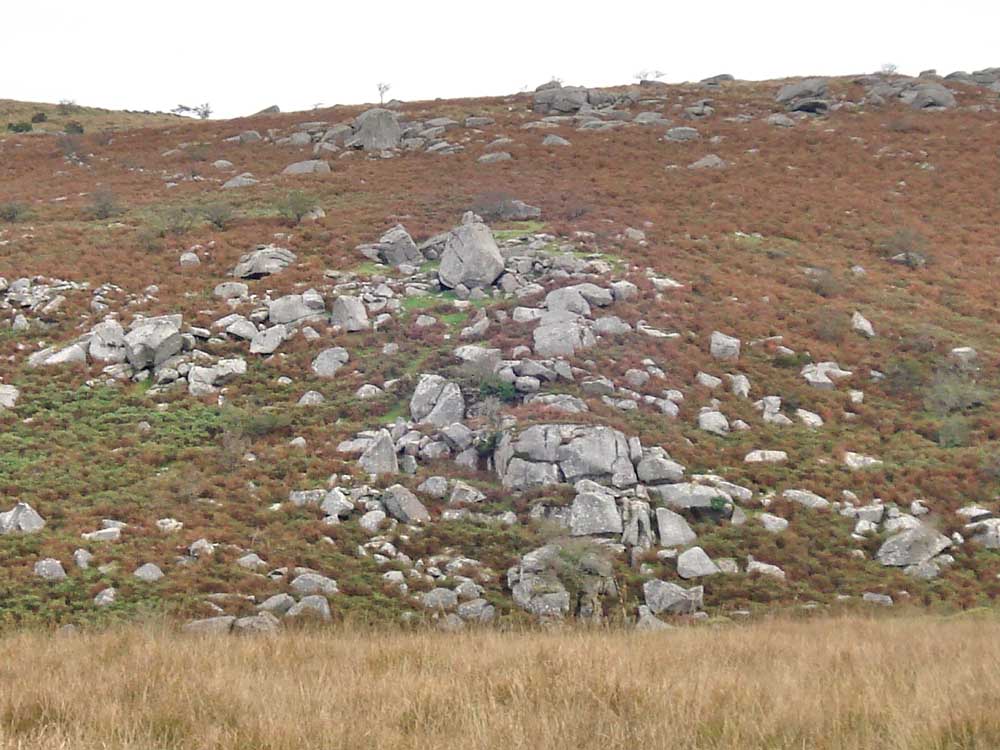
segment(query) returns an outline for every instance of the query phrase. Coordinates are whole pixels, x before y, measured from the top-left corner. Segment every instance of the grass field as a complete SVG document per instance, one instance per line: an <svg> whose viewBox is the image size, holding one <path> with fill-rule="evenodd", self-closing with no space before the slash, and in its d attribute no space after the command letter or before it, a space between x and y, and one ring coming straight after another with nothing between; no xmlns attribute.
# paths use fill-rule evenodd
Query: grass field
<svg viewBox="0 0 1000 750"><path fill-rule="evenodd" d="M749 625L686 627L659 633L569 630L512 633L474 632L460 634L315 630L258 638L196 638L157 628L133 628L64 637L24 632L0 638L0 746L6 750L203 748L273 750L312 748L528 749L550 748L831 749L933 750L1000 747L1000 620L987 616L945 620L922 616L874 620L852 617L804 621L777 620Z"/></svg>

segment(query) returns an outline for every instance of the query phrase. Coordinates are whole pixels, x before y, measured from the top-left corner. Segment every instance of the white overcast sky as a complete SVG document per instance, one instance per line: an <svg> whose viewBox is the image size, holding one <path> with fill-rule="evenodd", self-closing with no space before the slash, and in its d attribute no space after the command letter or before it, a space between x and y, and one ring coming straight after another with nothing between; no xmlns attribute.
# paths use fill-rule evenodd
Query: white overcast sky
<svg viewBox="0 0 1000 750"><path fill-rule="evenodd" d="M915 0L751 0L700 2L665 0L498 1L294 0L283 2L248 0L2 0L4 66L0 66L0 98L52 102L70 98L81 104L114 108L167 110L179 104L211 103L218 117L235 117L276 103L285 111L308 109L319 102L326 105L377 101L376 83L391 83L389 96L407 100L508 94L559 76L567 83L596 86L626 83L640 70L661 70L670 83L726 72L748 80L800 75L872 72L889 62L913 76L926 67L945 73L1000 65L998 0L956 0L931 6Z"/></svg>

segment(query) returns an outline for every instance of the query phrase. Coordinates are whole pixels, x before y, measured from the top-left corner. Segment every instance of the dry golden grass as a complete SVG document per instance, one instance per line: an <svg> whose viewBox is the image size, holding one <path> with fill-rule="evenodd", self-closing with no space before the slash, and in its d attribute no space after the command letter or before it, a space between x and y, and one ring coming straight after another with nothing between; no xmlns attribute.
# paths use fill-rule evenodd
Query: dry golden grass
<svg viewBox="0 0 1000 750"><path fill-rule="evenodd" d="M653 634L571 630L543 633L430 633L318 631L291 633L275 638L198 638L141 628L64 638L35 633L13 634L0 640L0 747L6 749L93 748L212 748L268 750L314 748L516 749L521 748L774 748L915 750L1000 747L1000 621L994 618L943 621L927 617L868 620L855 617L801 622L777 621L738 627L683 628Z"/></svg>

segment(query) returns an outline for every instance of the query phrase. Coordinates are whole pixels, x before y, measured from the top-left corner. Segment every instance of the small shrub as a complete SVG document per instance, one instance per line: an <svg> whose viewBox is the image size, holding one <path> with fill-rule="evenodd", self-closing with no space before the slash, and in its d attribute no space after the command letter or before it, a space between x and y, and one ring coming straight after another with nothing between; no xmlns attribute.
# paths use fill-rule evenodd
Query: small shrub
<svg viewBox="0 0 1000 750"><path fill-rule="evenodd" d="M918 392L924 384L925 380L924 369L918 361L907 358L897 358L892 360L886 369L884 382L885 390L892 396L905 396L912 395Z"/></svg>
<svg viewBox="0 0 1000 750"><path fill-rule="evenodd" d="M944 448L949 448L962 447L968 445L971 430L968 421L964 418L960 416L952 416L942 422L938 429L937 440L938 444Z"/></svg>
<svg viewBox="0 0 1000 750"><path fill-rule="evenodd" d="M204 144L195 144L184 149L185 156L192 161L197 162L207 162L211 156L211 152L208 146Z"/></svg>
<svg viewBox="0 0 1000 750"><path fill-rule="evenodd" d="M81 136L74 134L64 133L59 136L57 140L57 145L63 156L68 158L73 157L79 157L83 149L83 142Z"/></svg>
<svg viewBox="0 0 1000 750"><path fill-rule="evenodd" d="M64 131L68 134L73 135L81 135L85 132L82 124L75 120L73 121L68 121L64 127Z"/></svg>
<svg viewBox="0 0 1000 750"><path fill-rule="evenodd" d="M224 202L216 202L208 204L202 208L202 214L209 223L214 227L220 230L225 230L232 220L235 212L231 204Z"/></svg>
<svg viewBox="0 0 1000 750"><path fill-rule="evenodd" d="M300 223L304 217L317 208L319 202L315 197L300 190L292 190L278 204L278 210L280 215L287 220L291 221L295 224Z"/></svg>
<svg viewBox="0 0 1000 750"><path fill-rule="evenodd" d="M882 257L891 258L902 256L905 264L912 268L923 266L931 260L928 251L928 240L918 231L911 228L900 228L878 242L876 248Z"/></svg>
<svg viewBox="0 0 1000 750"><path fill-rule="evenodd" d="M168 234L176 236L180 236L185 234L192 229L198 218L197 212L190 208L177 206L171 206L162 211L160 215L160 220L163 231Z"/></svg>
<svg viewBox="0 0 1000 750"><path fill-rule="evenodd" d="M292 415L288 413L260 412L250 412L235 408L231 408L226 410L223 416L224 429L238 437L248 439L259 438L280 430L286 429L292 423Z"/></svg>
<svg viewBox="0 0 1000 750"><path fill-rule="evenodd" d="M479 390L481 396L486 397L494 397L503 402L509 403L515 401L517 397L517 393L514 384L506 381L494 375L480 383Z"/></svg>
<svg viewBox="0 0 1000 750"><path fill-rule="evenodd" d="M116 195L111 191L107 189L99 189L92 194L90 203L87 210L88 214L93 218L99 220L105 220L121 213L122 211Z"/></svg>
<svg viewBox="0 0 1000 750"><path fill-rule="evenodd" d="M146 251L151 253L160 251L164 248L163 240L165 232L159 225L152 225L141 228L137 237L140 247Z"/></svg>
<svg viewBox="0 0 1000 750"><path fill-rule="evenodd" d="M814 324L814 333L819 340L826 342L840 342L844 340L848 333L850 328L849 321L846 315L834 313L823 315L816 320Z"/></svg>
<svg viewBox="0 0 1000 750"><path fill-rule="evenodd" d="M989 481L1000 481L1000 451L994 451L982 456L980 460L979 472L983 477Z"/></svg>
<svg viewBox="0 0 1000 750"><path fill-rule="evenodd" d="M28 212L27 208L22 204L13 202L0 203L0 220L8 223L12 223L24 219Z"/></svg>
<svg viewBox="0 0 1000 750"><path fill-rule="evenodd" d="M844 290L844 283L837 275L830 271L825 270L813 275L810 279L810 287L814 293L825 298L831 298L840 295Z"/></svg>
<svg viewBox="0 0 1000 750"><path fill-rule="evenodd" d="M7 124L7 130L16 133L23 133L32 131L33 127L30 122L16 122Z"/></svg>
<svg viewBox="0 0 1000 750"><path fill-rule="evenodd" d="M78 106L74 100L64 99L57 104L57 110L60 115L64 115L74 114L80 110L79 104Z"/></svg>
<svg viewBox="0 0 1000 750"><path fill-rule="evenodd" d="M927 389L924 401L926 409L935 414L943 416L965 411L983 404L987 396L986 390L977 385L966 373L945 369L937 372Z"/></svg>
<svg viewBox="0 0 1000 750"><path fill-rule="evenodd" d="M48 120L46 112L40 111L34 114L31 118L31 122L35 124L42 123L46 122Z"/></svg>

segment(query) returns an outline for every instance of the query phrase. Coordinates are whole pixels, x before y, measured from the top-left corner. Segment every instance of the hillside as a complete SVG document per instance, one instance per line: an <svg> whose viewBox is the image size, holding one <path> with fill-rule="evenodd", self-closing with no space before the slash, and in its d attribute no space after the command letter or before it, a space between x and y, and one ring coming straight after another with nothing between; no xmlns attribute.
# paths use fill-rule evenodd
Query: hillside
<svg viewBox="0 0 1000 750"><path fill-rule="evenodd" d="M947 611L991 604L1000 591L997 263L999 71L939 79L883 75L765 82L654 83L604 90L554 86L504 98L348 107L220 121L152 120L112 133L88 126L78 135L2 134L0 151L0 512L0 624L85 624L162 614L200 629L271 629L296 620L436 621L444 627L572 618L661 626L678 618L751 617L774 609L909 606Z"/></svg>
<svg viewBox="0 0 1000 750"><path fill-rule="evenodd" d="M30 132L37 134L58 134L75 127L89 133L113 132L138 127L153 127L173 124L182 118L175 114L156 112L120 111L84 106L68 100L55 104L27 102L5 99L0 99L0 120L6 132L16 132L19 125L23 128L30 124Z"/></svg>

